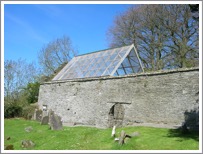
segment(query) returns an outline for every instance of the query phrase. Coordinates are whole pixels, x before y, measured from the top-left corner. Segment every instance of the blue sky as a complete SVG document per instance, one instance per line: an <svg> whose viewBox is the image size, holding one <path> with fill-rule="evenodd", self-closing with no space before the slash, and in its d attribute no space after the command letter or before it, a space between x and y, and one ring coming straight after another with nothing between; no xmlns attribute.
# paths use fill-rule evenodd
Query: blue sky
<svg viewBox="0 0 203 154"><path fill-rule="evenodd" d="M115 16L124 11L131 5L127 4L61 4L5 4L4 7L4 58L5 60L9 59L16 60L20 58L25 59L29 62L37 62L37 55L41 48L49 42L56 38L59 38L65 35L69 36L74 46L78 51L79 54L81 54L104 49L109 48L108 44L106 34L109 28L113 23Z"/></svg>

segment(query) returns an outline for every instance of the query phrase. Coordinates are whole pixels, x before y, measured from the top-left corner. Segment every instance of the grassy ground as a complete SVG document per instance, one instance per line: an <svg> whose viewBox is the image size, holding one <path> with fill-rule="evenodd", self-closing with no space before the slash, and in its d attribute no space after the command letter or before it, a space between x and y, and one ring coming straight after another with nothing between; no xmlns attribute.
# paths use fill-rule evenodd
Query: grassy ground
<svg viewBox="0 0 203 154"><path fill-rule="evenodd" d="M63 127L64 129L60 131L56 131L50 130L48 125L40 125L40 123L35 121L28 121L21 119L5 119L4 134L5 138L10 137L10 141L5 139L5 145L9 144L13 144L15 150L21 150L26 149L21 147L21 140L32 140L36 144L34 148L25 150L198 150L199 146L199 138L198 134L192 133L186 135L182 135L178 130L174 130L162 128L142 127L130 127L120 128L116 129L117 138L123 129L128 134L135 132L139 132L139 136L128 139L123 146L118 145L111 136L111 129L101 129L89 127ZM29 126L32 126L33 131L27 133L24 129Z"/></svg>

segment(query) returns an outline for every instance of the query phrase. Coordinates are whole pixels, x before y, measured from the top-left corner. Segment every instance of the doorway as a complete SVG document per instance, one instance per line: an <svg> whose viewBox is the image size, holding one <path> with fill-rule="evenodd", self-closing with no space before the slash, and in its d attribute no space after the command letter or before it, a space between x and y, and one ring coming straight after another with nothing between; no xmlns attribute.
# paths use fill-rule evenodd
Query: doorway
<svg viewBox="0 0 203 154"><path fill-rule="evenodd" d="M110 109L108 117L108 122L109 128L113 128L111 127L115 126L117 127L122 126L124 117L124 108L122 104L117 103L113 105Z"/></svg>

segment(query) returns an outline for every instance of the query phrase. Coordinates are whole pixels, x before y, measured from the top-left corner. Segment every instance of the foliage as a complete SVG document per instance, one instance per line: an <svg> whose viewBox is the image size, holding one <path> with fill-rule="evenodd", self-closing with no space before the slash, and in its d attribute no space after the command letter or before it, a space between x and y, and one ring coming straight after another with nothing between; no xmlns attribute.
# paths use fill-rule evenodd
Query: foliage
<svg viewBox="0 0 203 154"><path fill-rule="evenodd" d="M68 62L65 62L59 66L55 71L55 73L48 75L43 75L38 78L38 81L41 83L51 81L57 73L59 73L64 67L67 63Z"/></svg>
<svg viewBox="0 0 203 154"><path fill-rule="evenodd" d="M17 61L11 60L6 60L4 63L4 83L5 95L8 96L14 94L15 92L17 93L23 89L29 82L31 82L35 81L36 76L38 75L38 71L34 63L27 63L25 60L19 59Z"/></svg>
<svg viewBox="0 0 203 154"><path fill-rule="evenodd" d="M189 4L189 6L191 10L191 12L198 12L199 10L199 4Z"/></svg>
<svg viewBox="0 0 203 154"><path fill-rule="evenodd" d="M48 74L48 75L44 72L40 74L40 69L35 66L34 63L27 63L25 60L19 59L17 61L13 60L6 60L4 63L4 95L5 117L7 118L15 116L19 116L20 114L16 115L12 112L18 109L18 107L21 108L25 108L25 112L23 109L23 116L27 116L27 109L26 107L30 104L35 103L38 101L39 89L40 83L43 82L50 81L55 75L55 73L58 73L62 68L75 53L75 51L72 46L70 39L68 37L64 36L63 38L57 39L52 42L49 43L47 47L46 52L47 53L43 52L45 55L40 55L40 58L48 54L48 56L44 57L46 62L50 60L51 61L52 60L54 61L58 64L53 66L57 68L54 68L54 73ZM58 61L56 57L60 58L58 59Z"/></svg>
<svg viewBox="0 0 203 154"><path fill-rule="evenodd" d="M4 118L9 118L20 117L22 114L22 107L15 105L11 105L6 107L5 106L4 113Z"/></svg>
<svg viewBox="0 0 203 154"><path fill-rule="evenodd" d="M36 103L38 100L39 91L40 83L39 82L36 82L32 83L28 83L26 89L25 88L27 95L27 101L29 104Z"/></svg>
<svg viewBox="0 0 203 154"><path fill-rule="evenodd" d="M67 63L72 57L76 55L76 51L73 46L71 40L68 36L63 36L62 38L58 38L50 42L41 49L38 54L38 59L43 71L43 74L47 76L48 76L51 74L52 74L56 73L56 69L62 65L63 63Z"/></svg>
<svg viewBox="0 0 203 154"><path fill-rule="evenodd" d="M26 104L27 103L26 98L26 94L24 90L24 89L27 85L30 82L34 82L38 73L38 71L33 63L27 63L25 60L19 59L17 61L11 60L6 60L4 64L4 101L4 105L7 106L12 104L18 106L22 106Z"/></svg>
<svg viewBox="0 0 203 154"><path fill-rule="evenodd" d="M19 59L17 61L11 60L6 60L4 64L4 92L5 90L4 97L4 109L5 107L4 113L4 117L6 118L19 117L24 115L24 108L26 108L29 104L30 103L34 103L37 101L39 89L39 83L35 81L39 73L39 71L34 64L35 63L27 63L25 60Z"/></svg>
<svg viewBox="0 0 203 154"><path fill-rule="evenodd" d="M40 125L40 123L35 121L27 121L20 119L5 119L4 137L8 137L12 138L9 140L5 140L5 144L13 144L15 150L23 149L20 145L22 140L27 139L32 140L37 145L33 148L27 150L198 150L199 146L198 135L191 133L186 135L182 135L177 132L179 131L171 131L171 129L162 128L144 127L132 127L116 128L116 137L118 137L122 129L128 134L135 132L139 132L139 136L126 140L126 144L120 147L116 141L111 137L111 133L112 129L102 129L90 127L84 127L80 126L74 127L63 127L64 129L60 131L56 131L50 130L48 125ZM33 132L28 133L24 130L27 126L33 126Z"/></svg>
<svg viewBox="0 0 203 154"><path fill-rule="evenodd" d="M4 99L4 117L7 118L11 118L16 116L18 117L22 116L23 107L28 105L27 101L27 97L24 91L21 91L16 94L13 96L18 96L16 97L11 97L14 95L5 96Z"/></svg>
<svg viewBox="0 0 203 154"><path fill-rule="evenodd" d="M30 104L26 101L28 101L28 98L24 90L24 93L19 96L20 97L16 100L11 100L13 99L7 100L5 98L4 105L4 118L9 118L20 117L24 117L26 119L33 114L35 109L39 107L38 106L34 104Z"/></svg>
<svg viewBox="0 0 203 154"><path fill-rule="evenodd" d="M189 4L190 9L193 14L193 19L198 20L199 20L199 4Z"/></svg>
<svg viewBox="0 0 203 154"><path fill-rule="evenodd" d="M24 107L23 106L22 112L22 116L20 116L26 119L30 119L31 117L32 116L33 116L35 109L39 108L37 106L37 105L30 104L28 105Z"/></svg>
<svg viewBox="0 0 203 154"><path fill-rule="evenodd" d="M110 46L113 47L128 45L134 43L138 51L140 57L146 69L155 70L171 68L177 68L198 66L199 34L199 28L198 26L199 22L193 18L193 14L190 9L189 5L176 4L168 5L153 5L136 5L130 8L125 12L118 15L115 19L113 26L109 29L108 36L110 42Z"/></svg>
<svg viewBox="0 0 203 154"><path fill-rule="evenodd" d="M186 110L184 114L185 118L185 125L190 128L190 129L196 131L194 130L199 130L199 109L192 109L194 110L187 111Z"/></svg>
<svg viewBox="0 0 203 154"><path fill-rule="evenodd" d="M23 60L20 59L16 61L12 60L9 60L5 61L5 67L4 80L5 78L4 87L5 92L4 95L4 116L5 118L9 118L25 116L26 114L29 103L33 103L37 101L39 89L39 83L37 82L33 82L36 78L38 72L34 65L35 64L30 64Z"/></svg>

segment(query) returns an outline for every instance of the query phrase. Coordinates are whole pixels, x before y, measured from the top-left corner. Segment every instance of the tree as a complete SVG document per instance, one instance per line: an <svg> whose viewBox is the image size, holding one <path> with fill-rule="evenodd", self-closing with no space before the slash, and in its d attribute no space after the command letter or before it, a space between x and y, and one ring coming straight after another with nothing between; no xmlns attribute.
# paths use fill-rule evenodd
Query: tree
<svg viewBox="0 0 203 154"><path fill-rule="evenodd" d="M181 68L184 67L189 67L196 66L198 65L199 47L198 43L199 35L199 28L198 26L199 24L197 20L194 20L193 16L188 5L168 5L170 6L166 7L165 6L166 14L170 14L168 18L167 23L163 24L163 25L169 33L170 35L168 43L170 48L170 57L173 58L173 61L170 61L170 65Z"/></svg>
<svg viewBox="0 0 203 154"><path fill-rule="evenodd" d="M65 63L68 63L72 57L76 55L76 50L75 50L69 37L65 36L61 37L63 38L58 38L50 42L42 48L38 54L38 59L41 66L42 66L43 74L48 75L54 74L56 73L56 69Z"/></svg>
<svg viewBox="0 0 203 154"><path fill-rule="evenodd" d="M190 9L193 14L193 18L196 20L199 20L199 4L189 4Z"/></svg>
<svg viewBox="0 0 203 154"><path fill-rule="evenodd" d="M191 13L189 5L178 5L136 5L130 8L125 12L117 16L112 27L108 30L108 37L110 41L110 46L113 47L128 45L134 43L138 51L140 57L144 65L147 70L156 70L168 68L189 67L198 65L198 21L194 20Z"/></svg>
<svg viewBox="0 0 203 154"><path fill-rule="evenodd" d="M17 101L22 94L22 92L26 86L29 82L34 82L38 74L38 70L37 69L33 63L27 63L25 60L19 59L17 61L11 60L6 60L4 63L4 90L5 102L8 102L13 103Z"/></svg>
<svg viewBox="0 0 203 154"><path fill-rule="evenodd" d="M34 64L35 63L27 63L25 60L19 59L17 61L11 60L6 60L4 63L4 112L4 117L6 118L10 118L18 116L22 116L24 109L28 104L29 96L25 88L27 85L31 85L27 83L30 83L35 82L39 73L38 70Z"/></svg>
<svg viewBox="0 0 203 154"><path fill-rule="evenodd" d="M39 91L40 83L39 82L36 82L32 83L28 83L26 88L25 89L27 96L27 101L29 104L36 103L38 100Z"/></svg>

